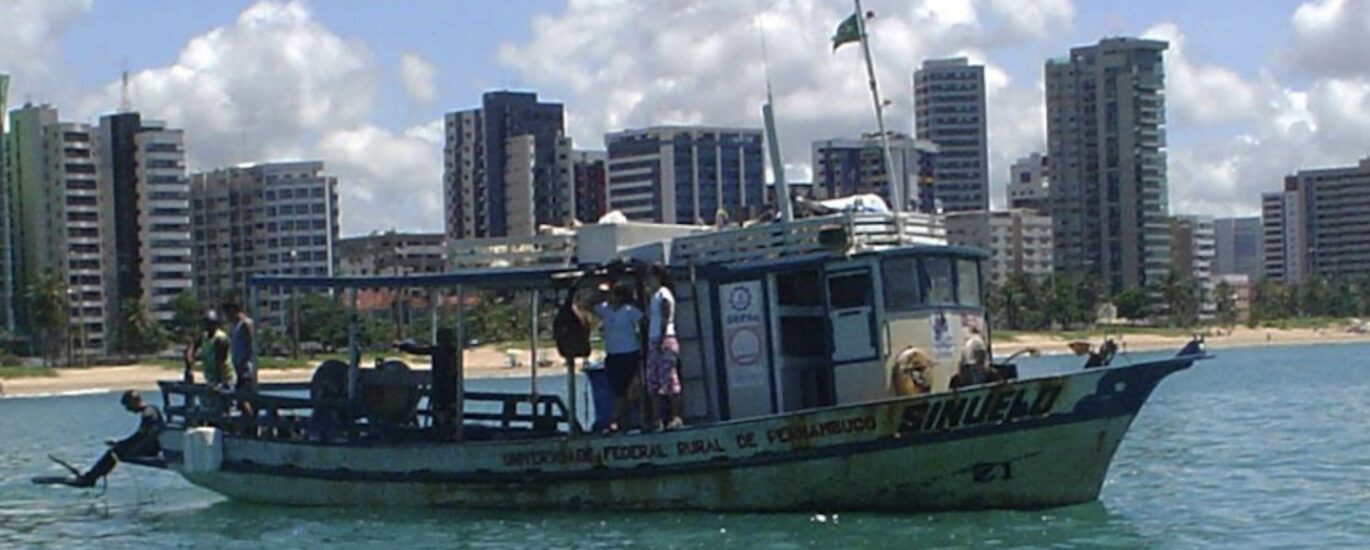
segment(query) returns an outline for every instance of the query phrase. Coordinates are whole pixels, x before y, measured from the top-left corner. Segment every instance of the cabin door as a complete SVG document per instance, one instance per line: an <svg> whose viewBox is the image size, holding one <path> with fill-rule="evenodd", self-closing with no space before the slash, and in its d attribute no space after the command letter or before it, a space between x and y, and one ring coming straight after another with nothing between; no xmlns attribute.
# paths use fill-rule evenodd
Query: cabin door
<svg viewBox="0 0 1370 550"><path fill-rule="evenodd" d="M826 273L827 305L832 343L831 360L837 364L874 359L877 355L877 335L875 331L875 314L871 272L868 267Z"/></svg>

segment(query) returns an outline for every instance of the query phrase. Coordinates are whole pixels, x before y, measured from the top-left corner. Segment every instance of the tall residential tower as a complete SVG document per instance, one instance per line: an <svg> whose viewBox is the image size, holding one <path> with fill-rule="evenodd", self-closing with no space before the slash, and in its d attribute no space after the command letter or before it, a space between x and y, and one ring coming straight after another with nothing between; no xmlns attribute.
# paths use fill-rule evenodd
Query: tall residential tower
<svg viewBox="0 0 1370 550"><path fill-rule="evenodd" d="M719 212L724 212L733 220L749 219L764 209L765 191L761 130L688 126L661 126L607 134L607 202L609 210L621 210L629 220L677 224L714 223Z"/></svg>
<svg viewBox="0 0 1370 550"><path fill-rule="evenodd" d="M484 93L481 107L447 114L445 123L446 143L444 151L444 206L446 234L452 240L472 238L531 235L541 224L568 225L575 212L569 138L564 137L564 110L562 104L540 102L534 93L500 91Z"/></svg>
<svg viewBox="0 0 1370 550"><path fill-rule="evenodd" d="M1095 276L1114 294L1159 280L1171 269L1164 125L1165 120L1163 52L1168 48L1165 41L1131 38L1109 38L1091 46L1073 48L1068 58L1051 60L1045 65L1047 118L1050 211L1054 227L1056 269Z"/></svg>
<svg viewBox="0 0 1370 550"><path fill-rule="evenodd" d="M939 148L935 169L935 197L946 212L989 209L987 121L984 66L970 64L966 58L928 60L914 73L915 121L917 139L932 141Z"/></svg>

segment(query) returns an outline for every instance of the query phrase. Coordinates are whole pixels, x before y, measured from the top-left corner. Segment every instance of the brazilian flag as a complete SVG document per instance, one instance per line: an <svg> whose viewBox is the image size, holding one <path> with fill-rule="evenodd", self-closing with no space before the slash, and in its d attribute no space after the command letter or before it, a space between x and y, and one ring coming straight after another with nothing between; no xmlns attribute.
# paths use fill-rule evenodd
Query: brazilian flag
<svg viewBox="0 0 1370 550"><path fill-rule="evenodd" d="M860 23L858 19L859 14L854 13L841 23L832 37L833 51L847 43L860 41Z"/></svg>

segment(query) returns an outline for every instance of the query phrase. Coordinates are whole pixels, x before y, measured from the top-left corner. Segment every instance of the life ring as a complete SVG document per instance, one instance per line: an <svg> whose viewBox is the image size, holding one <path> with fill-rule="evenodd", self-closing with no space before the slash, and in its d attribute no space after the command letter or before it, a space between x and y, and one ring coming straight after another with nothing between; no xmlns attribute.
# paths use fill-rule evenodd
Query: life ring
<svg viewBox="0 0 1370 550"><path fill-rule="evenodd" d="M892 377L891 384L896 395L902 397L922 395L930 392L932 385L930 378L935 364L925 351L911 346L904 349L896 356L892 370Z"/></svg>

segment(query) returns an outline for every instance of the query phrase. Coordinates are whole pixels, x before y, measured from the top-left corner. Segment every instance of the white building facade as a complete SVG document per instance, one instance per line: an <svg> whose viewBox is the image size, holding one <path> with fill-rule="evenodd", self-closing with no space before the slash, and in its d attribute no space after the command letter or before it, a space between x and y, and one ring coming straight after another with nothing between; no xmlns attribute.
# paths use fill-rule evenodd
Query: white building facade
<svg viewBox="0 0 1370 550"><path fill-rule="evenodd" d="M996 286L1003 285L1011 274L1023 274L1040 279L1049 276L1052 272L1053 241L1051 218L1026 208L1003 211L978 211L950 213L946 217L947 238L950 244L979 248L989 251L991 256L987 262L989 281Z"/></svg>

